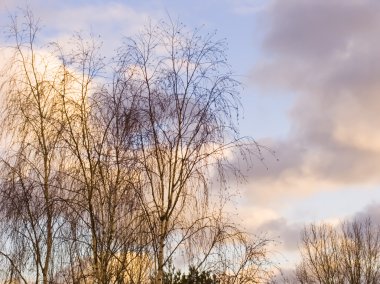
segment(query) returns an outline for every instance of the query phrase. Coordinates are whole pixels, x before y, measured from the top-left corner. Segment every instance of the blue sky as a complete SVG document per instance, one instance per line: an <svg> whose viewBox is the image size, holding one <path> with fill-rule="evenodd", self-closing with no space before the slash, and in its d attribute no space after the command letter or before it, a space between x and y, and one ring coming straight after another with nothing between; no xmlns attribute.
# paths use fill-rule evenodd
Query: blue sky
<svg viewBox="0 0 380 284"><path fill-rule="evenodd" d="M378 210L374 210L380 199L380 131L377 125L380 120L380 54L380 3L370 0L340 0L318 1L294 0L285 1L277 0L258 1L254 0L152 1L114 1L88 0L56 1L30 0L29 6L45 27L43 33L44 39L65 41L73 31L89 31L103 36L105 54L111 54L121 42L123 36L134 35L149 18L153 21L170 17L180 20L191 28L202 26L205 31L217 31L218 37L227 39L229 61L236 76L244 85L241 95L244 116L240 123L241 134L250 136L276 150L276 158L266 155L265 166L257 161L252 171L247 173L247 183L239 189L241 197L236 199L237 209L242 223L252 232L267 230L269 234L281 236L283 256L294 255L299 232L305 223L316 221L336 222L342 219L367 214L377 219ZM16 7L25 7L25 1L11 0L1 0L0 5L0 25L2 29L8 22L7 14L16 12Z"/></svg>

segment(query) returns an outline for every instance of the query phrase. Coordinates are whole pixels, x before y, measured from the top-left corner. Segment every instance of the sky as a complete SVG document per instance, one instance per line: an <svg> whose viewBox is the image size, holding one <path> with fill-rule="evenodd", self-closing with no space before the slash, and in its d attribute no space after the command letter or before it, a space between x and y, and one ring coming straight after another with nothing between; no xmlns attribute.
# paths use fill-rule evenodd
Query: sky
<svg viewBox="0 0 380 284"><path fill-rule="evenodd" d="M217 37L226 38L228 43L227 55L236 79L242 82L241 100L244 107L239 125L242 136L249 136L276 152L264 151L265 160L254 162L253 168L246 172L246 181L239 189L239 195L236 199L236 210L243 225L252 233L265 232L282 242L277 249L282 255L282 267L291 267L297 257L297 243L303 226L311 222L330 222L336 225L340 220L370 216L375 220L380 220L380 133L378 125L380 116L380 2L373 0L325 0L317 1L295 0L195 0L191 1L141 0L76 0L60 1L32 0L28 2L16 0L0 0L0 29L3 30L9 19L8 15L16 12L18 7L25 7L27 2L36 17L40 18L43 26L42 35L46 40L67 40L72 33L78 31L88 31L102 36L104 53L111 54L121 43L124 36L130 36L138 32L148 20L155 21L168 18L178 19L191 28L202 26L205 31L217 31Z"/></svg>

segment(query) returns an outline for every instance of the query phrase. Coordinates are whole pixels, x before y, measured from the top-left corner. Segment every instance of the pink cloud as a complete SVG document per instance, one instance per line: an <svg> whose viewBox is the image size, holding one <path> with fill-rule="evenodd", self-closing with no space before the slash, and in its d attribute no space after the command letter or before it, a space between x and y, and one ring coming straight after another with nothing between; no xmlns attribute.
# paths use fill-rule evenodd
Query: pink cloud
<svg viewBox="0 0 380 284"><path fill-rule="evenodd" d="M271 145L278 153L279 163L267 158L268 171L258 164L251 173L246 191L254 202L268 201L273 202L296 196L305 196L319 190L336 189L346 186L376 184L380 183L380 134L378 134L378 123L380 116L380 52L380 3L372 0L360 1L313 1L293 0L289 1L275 1L271 7L262 14L264 35L262 46L263 57L252 71L251 77L253 85L283 90L296 96L295 103L289 113L291 128L287 137L279 141L272 141Z"/></svg>

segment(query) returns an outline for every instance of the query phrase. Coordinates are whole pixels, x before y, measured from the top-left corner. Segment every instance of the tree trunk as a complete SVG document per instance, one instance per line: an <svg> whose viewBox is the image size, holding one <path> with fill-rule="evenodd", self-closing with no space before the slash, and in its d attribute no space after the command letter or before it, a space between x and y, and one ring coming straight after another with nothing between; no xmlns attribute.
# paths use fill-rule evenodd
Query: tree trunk
<svg viewBox="0 0 380 284"><path fill-rule="evenodd" d="M166 230L167 222L165 219L160 221L160 232L158 246L157 265L157 270L156 275L155 284L163 284L164 282L164 250L166 235Z"/></svg>

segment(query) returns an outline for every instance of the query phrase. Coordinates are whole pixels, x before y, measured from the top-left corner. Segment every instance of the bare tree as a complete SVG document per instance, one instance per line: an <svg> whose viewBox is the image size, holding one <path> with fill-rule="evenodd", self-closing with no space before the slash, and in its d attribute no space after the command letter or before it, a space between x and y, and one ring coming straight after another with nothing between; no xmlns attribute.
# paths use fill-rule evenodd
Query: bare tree
<svg viewBox="0 0 380 284"><path fill-rule="evenodd" d="M299 283L379 283L380 269L380 232L379 227L373 224L368 219L364 221L343 222L339 227L324 224L320 225L311 225L304 230L303 234L301 251L302 257L302 262L297 268L296 272Z"/></svg>
<svg viewBox="0 0 380 284"><path fill-rule="evenodd" d="M2 157L1 207L2 245L1 255L8 267L8 281L29 281L47 283L58 280L56 276L65 274L63 282L94 281L98 283L120 282L136 263L135 259L144 254L143 246L147 232L142 225L141 211L137 205L133 182L136 177L134 157L128 148L132 140L133 118L124 105L126 99L119 96L120 87L116 80L107 86L96 81L97 76L104 66L94 40L86 40L76 35L70 46L70 52L65 53L58 44L53 44L54 52L49 53L44 49L36 49L36 44L39 28L30 11L25 10L25 23L19 26L15 18L11 27L11 33L15 40L14 56L9 60L13 68L7 71L2 89L6 95L3 99L3 141L8 144L7 151ZM135 281L140 281L134 276Z"/></svg>
<svg viewBox="0 0 380 284"><path fill-rule="evenodd" d="M61 191L61 180L60 169L62 165L62 157L60 152L62 131L63 126L59 113L59 104L56 87L62 84L59 69L50 62L49 55L43 56L36 46L36 35L38 31L38 25L29 10L24 13L25 23L20 25L14 17L9 31L14 40L13 56L11 60L12 68L8 69L1 89L4 95L2 99L2 120L1 131L8 150L3 151L1 162L1 182L0 201L2 236L3 243L0 253L7 261L9 273L8 281L16 280L25 282L32 277L36 283L49 283L54 272L54 254L57 248L55 238L61 225L58 198Z"/></svg>
<svg viewBox="0 0 380 284"><path fill-rule="evenodd" d="M73 52L66 53L57 45L65 71L68 87L61 94L62 111L65 123L64 139L69 162L65 170L67 188L70 192L67 202L71 225L66 239L72 242L70 254L74 260L71 265L76 267L73 277L99 283L119 283L137 262L130 258L146 258L144 247L148 235L143 225L142 213L136 193L139 172L136 168L136 158L133 151L134 139L133 133L136 123L132 101L116 75L110 83L104 83L98 76L100 72L104 72L104 62L98 51L99 45L93 38L86 40L79 35L75 36ZM134 277L129 277L136 280L137 275L148 268L141 266L139 271L134 267Z"/></svg>
<svg viewBox="0 0 380 284"><path fill-rule="evenodd" d="M224 41L215 40L214 34L203 35L200 30L189 31L180 23L172 22L147 27L145 31L133 38L128 38L119 53L120 70L125 83L136 98L139 124L138 143L138 161L142 169L140 179L141 189L139 195L152 236L156 267L155 283L162 283L164 266L176 250L197 235L190 229L204 230L209 219L215 217L210 205L210 179L218 180L222 192L226 182L224 174L228 163L228 157L237 151L247 150L247 145L256 145L251 141L239 138L234 122L238 114L239 102L237 88L239 84L234 80L227 63L224 51L226 47Z"/></svg>

